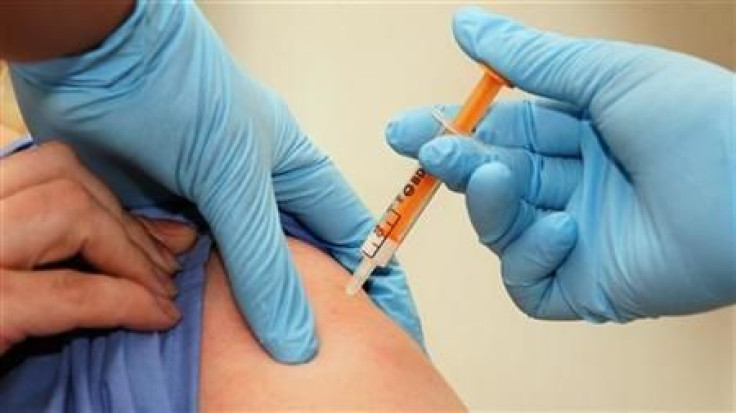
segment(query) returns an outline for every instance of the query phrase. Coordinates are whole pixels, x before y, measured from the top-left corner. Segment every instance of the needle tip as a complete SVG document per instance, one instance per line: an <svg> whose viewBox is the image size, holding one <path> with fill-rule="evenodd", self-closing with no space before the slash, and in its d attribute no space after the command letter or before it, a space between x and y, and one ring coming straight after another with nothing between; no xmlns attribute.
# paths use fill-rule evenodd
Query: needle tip
<svg viewBox="0 0 736 413"><path fill-rule="evenodd" d="M352 277L345 290L348 295L355 295L359 291L370 276L376 266L374 262L368 259L364 258L354 272Z"/></svg>

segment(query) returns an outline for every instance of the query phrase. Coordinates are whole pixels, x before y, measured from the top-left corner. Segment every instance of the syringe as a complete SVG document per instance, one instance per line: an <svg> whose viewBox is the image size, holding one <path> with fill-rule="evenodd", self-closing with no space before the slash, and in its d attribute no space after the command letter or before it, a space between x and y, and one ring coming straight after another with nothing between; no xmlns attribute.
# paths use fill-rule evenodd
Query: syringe
<svg viewBox="0 0 736 413"><path fill-rule="evenodd" d="M347 294L352 295L359 291L376 267L386 266L428 204L442 182L419 166L401 189L361 248L362 259L346 289ZM482 77L469 96L451 125L445 125L438 136L449 133L454 134L471 135L478 122L482 119L487 109L503 86L509 86L505 80L486 66L482 66L484 71Z"/></svg>

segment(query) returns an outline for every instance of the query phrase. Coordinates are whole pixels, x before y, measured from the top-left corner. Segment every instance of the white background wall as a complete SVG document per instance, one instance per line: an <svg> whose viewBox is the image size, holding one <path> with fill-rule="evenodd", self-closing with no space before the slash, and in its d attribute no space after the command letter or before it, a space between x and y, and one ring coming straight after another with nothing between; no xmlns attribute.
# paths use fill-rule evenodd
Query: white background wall
<svg viewBox="0 0 736 413"><path fill-rule="evenodd" d="M697 316L635 323L626 326L539 322L528 319L514 308L499 281L499 262L475 240L461 197L443 189L404 247L400 257L408 273L425 326L427 340L433 360L470 407L480 410L679 410L694 411L734 409L736 358L734 354L736 327L733 309ZM285 96L306 131L331 155L374 213L379 214L414 164L392 153L383 140L383 126L393 113L414 105L460 101L478 78L478 69L454 46L449 23L455 4L275 4L230 1L204 2L202 6L238 61ZM519 3L504 2L484 6L541 27L573 35L614 38L658 44L694 54L734 67L734 4L687 4L668 2L643 4L635 2L562 4L549 2Z"/></svg>

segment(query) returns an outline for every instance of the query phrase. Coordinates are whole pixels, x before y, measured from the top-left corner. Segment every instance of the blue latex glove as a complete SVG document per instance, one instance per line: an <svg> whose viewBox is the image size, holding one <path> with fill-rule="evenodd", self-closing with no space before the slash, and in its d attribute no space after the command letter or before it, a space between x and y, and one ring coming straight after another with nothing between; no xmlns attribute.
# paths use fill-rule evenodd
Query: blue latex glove
<svg viewBox="0 0 736 413"><path fill-rule="evenodd" d="M194 202L211 227L225 261L235 297L257 338L276 359L288 363L310 360L317 348L313 315L287 249L279 220L279 209L297 219L348 269L353 269L360 258L359 247L372 228L374 220L329 159L310 142L278 96L238 68L197 8L190 2L148 2L139 0L133 15L98 48L83 55L41 63L13 65L12 71L19 102L33 135L41 140L59 136L77 148L84 162L105 180L130 208L165 202L176 194ZM402 271L396 263L378 273L367 288L375 302L421 343L420 324Z"/></svg>
<svg viewBox="0 0 736 413"><path fill-rule="evenodd" d="M388 141L400 154L418 157L422 165L456 191L464 192L471 220L482 242L501 257L503 282L517 306L532 317L544 319L578 319L625 322L637 318L700 312L736 302L735 187L736 167L734 139L735 102L734 75L726 69L692 57L656 48L617 42L573 39L531 29L509 19L474 9L463 9L454 18L454 33L461 48L474 59L495 68L520 89L545 97L545 101L497 103L475 131L475 139L444 137L429 141L438 126L426 108L404 113L388 125Z"/></svg>

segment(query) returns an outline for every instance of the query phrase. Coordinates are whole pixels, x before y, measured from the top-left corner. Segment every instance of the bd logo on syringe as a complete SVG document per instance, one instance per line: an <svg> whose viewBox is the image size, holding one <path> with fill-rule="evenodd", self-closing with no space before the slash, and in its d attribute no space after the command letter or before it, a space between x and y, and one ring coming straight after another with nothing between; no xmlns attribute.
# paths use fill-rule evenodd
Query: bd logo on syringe
<svg viewBox="0 0 736 413"><path fill-rule="evenodd" d="M422 168L418 167L389 206L381 219L362 246L362 260L354 272L354 276L346 289L349 294L355 294L376 267L386 266L439 187L441 183ZM483 67L483 76L470 95L452 123L445 120L441 113L434 115L443 127L438 133L469 136L503 86L509 85L504 79L487 67Z"/></svg>
<svg viewBox="0 0 736 413"><path fill-rule="evenodd" d="M410 179L410 181L404 186L403 193L404 197L411 197L415 192L415 186L419 185L423 177L427 175L425 170L422 168L418 168ZM401 197L401 195L398 196Z"/></svg>
<svg viewBox="0 0 736 413"><path fill-rule="evenodd" d="M386 211L383 220L374 227L374 235L382 239L379 243L375 243L375 237L370 244L374 247L380 247L387 237L391 235L402 218L401 210L404 209L399 206L418 192L417 188L422 184L422 179L429 176L422 167L416 169L414 173L394 200ZM367 251L364 247L363 251L371 256L375 255L375 251Z"/></svg>

